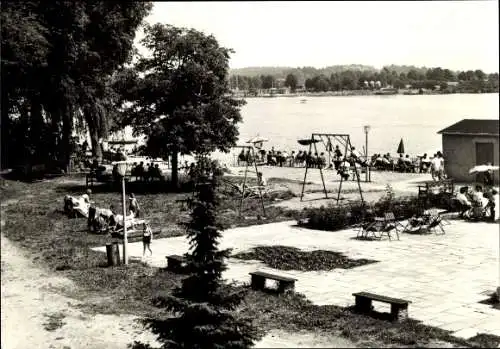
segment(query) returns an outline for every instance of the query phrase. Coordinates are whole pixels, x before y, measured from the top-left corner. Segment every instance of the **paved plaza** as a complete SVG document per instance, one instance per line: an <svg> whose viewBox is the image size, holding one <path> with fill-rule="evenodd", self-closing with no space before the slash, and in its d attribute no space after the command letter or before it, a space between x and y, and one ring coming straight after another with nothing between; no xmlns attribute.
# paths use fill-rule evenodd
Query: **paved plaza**
<svg viewBox="0 0 500 349"><path fill-rule="evenodd" d="M320 305L329 304L341 306L354 305L353 292L367 291L412 301L409 308L409 316L429 325L452 331L457 336L468 338L480 333L500 334L500 311L478 302L488 298L488 292L494 290L499 283L499 224L451 221L449 225L445 225L446 235L430 235L401 234L401 240L362 241L355 239L356 231L351 229L334 232L311 230L297 227L295 221L291 221L225 230L220 248L233 248L233 254L261 245L286 245L306 251L321 249L341 252L351 258L373 259L380 262L350 269L314 272L282 271L265 267L260 261L243 261L230 258L224 277L230 281L249 283L249 273L258 269L296 278L296 291L304 294L314 303ZM189 250L185 236L152 241L154 255L147 260L151 265L162 267L166 265L165 255L183 254ZM142 254L142 242L128 244L131 258L140 258ZM376 311L389 311L389 305L374 303ZM99 251L105 252L105 247L98 247Z"/></svg>

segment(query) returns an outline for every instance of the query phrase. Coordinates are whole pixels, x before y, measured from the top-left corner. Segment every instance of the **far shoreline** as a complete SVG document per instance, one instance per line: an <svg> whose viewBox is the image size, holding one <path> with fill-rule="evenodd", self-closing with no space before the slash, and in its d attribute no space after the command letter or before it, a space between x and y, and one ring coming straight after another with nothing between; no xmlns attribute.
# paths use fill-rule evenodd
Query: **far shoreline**
<svg viewBox="0 0 500 349"><path fill-rule="evenodd" d="M266 94L254 95L232 94L233 97L238 98L285 98L308 97L335 97L358 96L374 96L378 97L399 96L411 96L434 95L468 94L498 94L498 92L451 92L429 91L423 91L423 93L419 93L418 91L407 91L395 93L379 94L375 93L375 91L361 91L338 91L316 92L295 93L283 94Z"/></svg>

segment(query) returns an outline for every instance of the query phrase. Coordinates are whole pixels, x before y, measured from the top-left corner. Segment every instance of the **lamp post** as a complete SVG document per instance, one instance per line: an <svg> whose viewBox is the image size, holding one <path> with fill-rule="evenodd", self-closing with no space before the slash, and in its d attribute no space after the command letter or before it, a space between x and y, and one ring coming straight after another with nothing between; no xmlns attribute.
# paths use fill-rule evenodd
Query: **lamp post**
<svg viewBox="0 0 500 349"><path fill-rule="evenodd" d="M369 125L365 125L364 127L365 137L365 158L366 164L368 161L368 133L370 129L370 127ZM367 182L369 181L369 170L368 165L365 172L366 179L365 177L365 181Z"/></svg>
<svg viewBox="0 0 500 349"><path fill-rule="evenodd" d="M123 262L126 266L128 263L128 252L127 248L128 240L127 236L126 219L126 199L125 182L125 178L128 166L127 161L117 162L117 173L121 176L122 182L122 191L123 225Z"/></svg>

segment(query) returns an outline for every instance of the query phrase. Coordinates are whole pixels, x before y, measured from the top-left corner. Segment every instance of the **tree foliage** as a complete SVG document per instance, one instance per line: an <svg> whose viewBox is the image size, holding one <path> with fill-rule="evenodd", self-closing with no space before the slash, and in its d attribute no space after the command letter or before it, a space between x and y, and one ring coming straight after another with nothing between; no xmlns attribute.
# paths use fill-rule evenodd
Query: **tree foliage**
<svg viewBox="0 0 500 349"><path fill-rule="evenodd" d="M82 132L85 122L93 140L94 150L98 152L97 138L106 134L110 112L116 109L114 105L115 95L111 89L110 78L122 65L130 61L133 53L133 41L137 28L153 6L148 2L130 2L92 1L54 1L46 3L35 1L18 2L2 1L1 23L2 37L2 150L10 156L3 158L2 166L23 162L58 159L64 168L69 162L72 132L77 128ZM18 131L31 135L24 148L13 147L16 137L10 124L15 124Z"/></svg>
<svg viewBox="0 0 500 349"><path fill-rule="evenodd" d="M298 80L296 75L290 73L290 74L287 75L285 81L285 86L289 87L293 93L295 91L298 85Z"/></svg>
<svg viewBox="0 0 500 349"><path fill-rule="evenodd" d="M124 117L121 121L122 126L131 125L136 133L146 134L147 138L146 152L152 155L164 157L172 155L172 181L177 186L177 154L206 153L216 150L227 151L236 143L238 134L237 123L241 121L240 108L245 102L229 97L228 70L228 61L231 50L220 46L213 36L208 36L194 29L180 28L169 25L156 24L144 26L145 36L141 43L150 50L152 56L140 58L135 68L125 72L115 85L128 103L124 110Z"/></svg>
<svg viewBox="0 0 500 349"><path fill-rule="evenodd" d="M223 285L222 272L226 269L225 258L229 257L231 250L218 250L218 243L221 236L220 230L221 226L217 221L216 212L219 202L217 191L222 173L221 167L216 162L205 156L200 156L197 161L194 173L195 195L189 201L189 206L191 210L191 221L186 224L187 234L191 248L190 253L186 254L188 269L191 274L183 280L182 286L176 289L172 295L159 295L156 300L157 304L165 307L168 312L175 315L164 320L150 319L146 323L158 337L164 348L249 348L257 336L250 319L235 316L235 311L245 295L244 291L236 291L231 287Z"/></svg>

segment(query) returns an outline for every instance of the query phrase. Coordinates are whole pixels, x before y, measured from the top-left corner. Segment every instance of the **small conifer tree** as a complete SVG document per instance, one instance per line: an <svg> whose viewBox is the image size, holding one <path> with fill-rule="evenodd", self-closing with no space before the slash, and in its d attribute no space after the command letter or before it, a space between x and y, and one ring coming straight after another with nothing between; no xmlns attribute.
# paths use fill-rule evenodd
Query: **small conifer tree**
<svg viewBox="0 0 500 349"><path fill-rule="evenodd" d="M233 287L223 284L222 273L226 268L224 259L230 255L230 250L218 250L218 240L221 236L220 227L216 218L216 211L219 200L217 193L217 189L222 172L221 167L207 156L200 156L193 172L194 194L188 203L191 210L191 221L186 223L187 235L191 246L190 253L186 253L190 275L183 280L181 287L177 288L171 296L160 297L156 300L174 315L162 321L157 320L149 323L149 327L158 335L158 340L163 343L163 348L247 348L252 346L257 336L250 319L239 316L235 318L235 311L245 295L243 291L236 291Z"/></svg>

